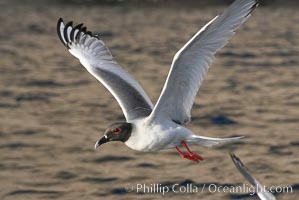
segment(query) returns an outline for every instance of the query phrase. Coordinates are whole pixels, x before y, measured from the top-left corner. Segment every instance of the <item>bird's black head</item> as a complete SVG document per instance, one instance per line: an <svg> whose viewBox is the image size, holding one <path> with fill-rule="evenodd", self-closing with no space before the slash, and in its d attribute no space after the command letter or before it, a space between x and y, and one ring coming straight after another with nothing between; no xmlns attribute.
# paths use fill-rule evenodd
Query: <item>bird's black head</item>
<svg viewBox="0 0 299 200"><path fill-rule="evenodd" d="M131 135L132 129L132 125L131 123L121 122L116 122L118 123L114 123L108 126L105 132L103 137L95 144L95 148L99 147L101 145L107 142L114 141L118 141L125 142L128 140Z"/></svg>

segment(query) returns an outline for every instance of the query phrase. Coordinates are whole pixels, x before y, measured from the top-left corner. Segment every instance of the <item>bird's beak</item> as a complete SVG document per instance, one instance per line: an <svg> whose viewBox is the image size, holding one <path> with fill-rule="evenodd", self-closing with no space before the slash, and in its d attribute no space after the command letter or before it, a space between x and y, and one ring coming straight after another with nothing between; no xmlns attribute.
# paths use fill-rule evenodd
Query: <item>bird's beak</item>
<svg viewBox="0 0 299 200"><path fill-rule="evenodd" d="M106 136L108 135L104 135L100 140L96 142L95 146L95 150L96 149L101 145L109 141L108 137Z"/></svg>

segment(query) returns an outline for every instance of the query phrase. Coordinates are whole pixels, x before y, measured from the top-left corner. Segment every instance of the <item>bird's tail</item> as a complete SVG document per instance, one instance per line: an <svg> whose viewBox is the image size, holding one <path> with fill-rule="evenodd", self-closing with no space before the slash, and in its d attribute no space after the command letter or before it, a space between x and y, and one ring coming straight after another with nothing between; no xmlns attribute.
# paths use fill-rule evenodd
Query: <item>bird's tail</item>
<svg viewBox="0 0 299 200"><path fill-rule="evenodd" d="M209 147L219 144L223 143L232 142L239 140L245 137L243 136L234 137L226 138L214 138L201 136L195 135L189 135L191 136L186 139L187 144L194 145L198 145L202 146Z"/></svg>

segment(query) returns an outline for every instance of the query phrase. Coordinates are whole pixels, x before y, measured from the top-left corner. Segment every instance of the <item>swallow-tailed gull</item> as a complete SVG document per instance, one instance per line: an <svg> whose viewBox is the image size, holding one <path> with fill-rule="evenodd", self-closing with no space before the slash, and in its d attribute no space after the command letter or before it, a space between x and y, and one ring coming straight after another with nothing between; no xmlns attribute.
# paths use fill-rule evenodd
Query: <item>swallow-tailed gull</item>
<svg viewBox="0 0 299 200"><path fill-rule="evenodd" d="M241 161L235 154L231 153L230 155L235 165L240 172L250 184L254 187L255 187L256 192L258 196L261 200L274 200L276 199L274 195L266 190L264 186L252 176L244 165Z"/></svg>
<svg viewBox="0 0 299 200"><path fill-rule="evenodd" d="M110 91L120 105L127 122L119 122L109 125L105 132L103 137L95 144L95 148L107 142L114 141L122 141L132 149L140 151L155 151L170 148L176 148L177 152L184 158L197 162L203 159L201 156L191 152L187 145L197 145L209 147L221 143L238 140L242 137L220 138L213 138L196 135L184 126L191 120L190 111L192 107L196 94L207 71L213 60L215 53L223 47L234 34L237 28L247 20L258 4L256 0L236 0L221 14L215 17L196 33L175 55L165 84L155 107L145 92L135 79L117 64L107 47L98 35L94 35L80 24L73 27L72 22L64 23L61 17L58 21L57 30L60 39L72 55L79 59L82 65L99 81ZM184 146L188 152L184 153L177 147Z"/></svg>

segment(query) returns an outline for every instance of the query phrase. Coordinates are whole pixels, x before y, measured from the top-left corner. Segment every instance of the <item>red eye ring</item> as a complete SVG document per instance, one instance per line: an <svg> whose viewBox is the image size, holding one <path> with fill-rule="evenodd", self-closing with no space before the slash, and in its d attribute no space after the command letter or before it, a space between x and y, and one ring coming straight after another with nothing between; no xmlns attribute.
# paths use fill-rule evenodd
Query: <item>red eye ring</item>
<svg viewBox="0 0 299 200"><path fill-rule="evenodd" d="M112 131L116 133L121 131L121 129L119 128L114 128Z"/></svg>

